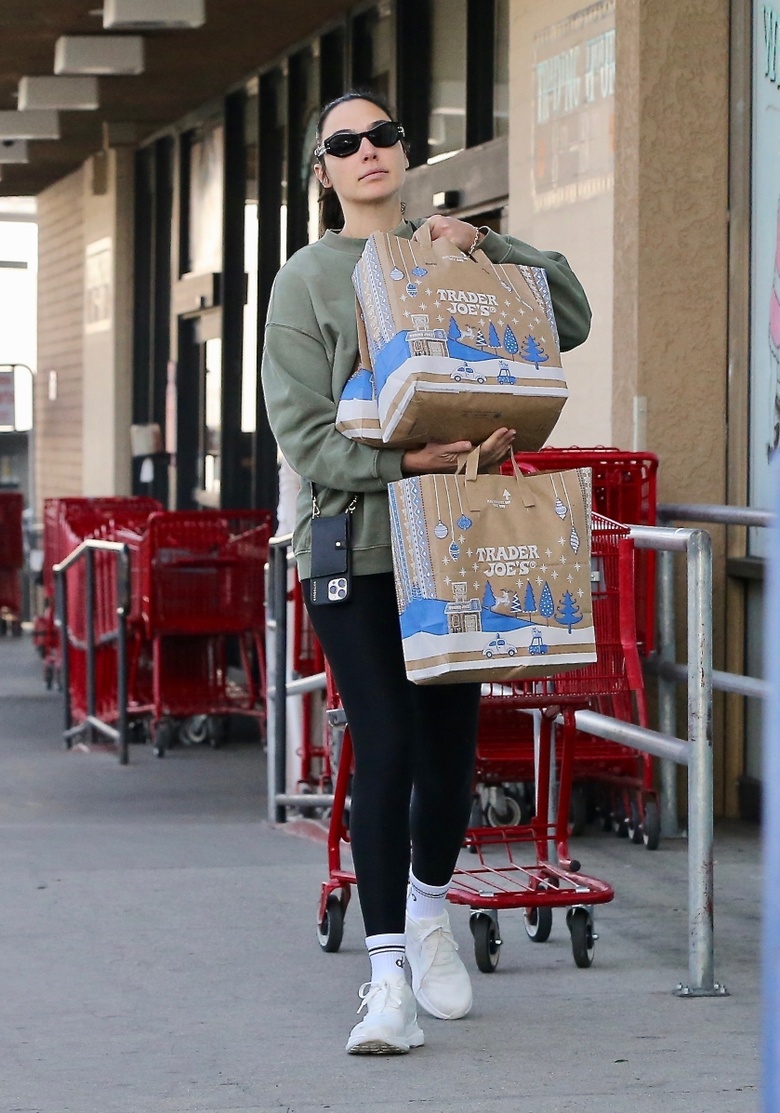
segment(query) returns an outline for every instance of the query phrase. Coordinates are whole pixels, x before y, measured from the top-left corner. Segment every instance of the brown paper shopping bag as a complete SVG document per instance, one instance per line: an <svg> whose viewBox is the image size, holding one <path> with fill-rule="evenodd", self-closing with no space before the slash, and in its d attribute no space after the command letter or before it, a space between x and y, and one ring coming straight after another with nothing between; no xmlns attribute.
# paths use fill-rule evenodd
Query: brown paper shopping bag
<svg viewBox="0 0 780 1113"><path fill-rule="evenodd" d="M586 469L514 477L477 473L478 450L470 455L465 469L457 475L428 475L403 479L389 486L394 571L407 675L415 684L526 679L578 668L596 661L591 595L590 524L590 474Z"/></svg>
<svg viewBox="0 0 780 1113"><path fill-rule="evenodd" d="M384 443L396 445L465 439L480 443L501 425L517 429L516 448L533 451L540 448L553 428L568 395L560 358L560 346L545 270L512 264L493 264L481 250L469 257L444 237L432 242L427 224L420 228L421 243L379 232L370 237L352 276L364 322L379 421Z"/></svg>

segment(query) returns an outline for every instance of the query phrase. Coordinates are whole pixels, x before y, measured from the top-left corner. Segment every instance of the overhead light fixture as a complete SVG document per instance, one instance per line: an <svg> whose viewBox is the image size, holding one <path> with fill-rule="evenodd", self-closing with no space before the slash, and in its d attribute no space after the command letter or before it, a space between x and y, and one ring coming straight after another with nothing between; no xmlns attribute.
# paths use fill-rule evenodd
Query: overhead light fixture
<svg viewBox="0 0 780 1113"><path fill-rule="evenodd" d="M205 0L104 0L103 15L103 29L147 30L164 29L192 29L200 27L205 23Z"/></svg>
<svg viewBox="0 0 780 1113"><path fill-rule="evenodd" d="M26 140L0 139L0 164L23 164L29 162L28 146Z"/></svg>
<svg viewBox="0 0 780 1113"><path fill-rule="evenodd" d="M57 112L49 109L35 109L24 111L0 111L0 139L20 140L47 140L60 138L60 132Z"/></svg>
<svg viewBox="0 0 780 1113"><path fill-rule="evenodd" d="M139 36L108 36L104 35L84 36L65 36L59 38L55 45L54 74L95 75L137 75L144 72L144 58L143 39Z"/></svg>
<svg viewBox="0 0 780 1113"><path fill-rule="evenodd" d="M20 79L18 90L18 109L24 111L38 109L83 110L91 110L99 108L98 86L96 77L88 76L25 76Z"/></svg>

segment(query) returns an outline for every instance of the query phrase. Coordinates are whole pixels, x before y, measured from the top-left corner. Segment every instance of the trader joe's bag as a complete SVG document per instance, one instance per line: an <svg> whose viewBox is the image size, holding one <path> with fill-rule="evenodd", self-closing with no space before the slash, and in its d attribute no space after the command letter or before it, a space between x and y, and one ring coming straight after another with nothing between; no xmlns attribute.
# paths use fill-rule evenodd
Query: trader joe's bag
<svg viewBox="0 0 780 1113"><path fill-rule="evenodd" d="M454 475L426 475L393 482L389 488L393 562L407 675L415 684L524 679L550 675L597 661L591 603L590 522L590 473L588 469L514 477L477 473L478 450L469 456L465 472Z"/></svg>
<svg viewBox="0 0 780 1113"><path fill-rule="evenodd" d="M364 322L359 304L356 304L358 340L358 354L354 370L344 387L338 404L335 427L348 438L380 447L384 444L380 427L374 375L370 360Z"/></svg>
<svg viewBox="0 0 780 1113"><path fill-rule="evenodd" d="M466 439L479 443L501 426L516 428L515 448L534 451L541 447L557 420L568 393L561 365L559 342L546 275L542 268L493 263L479 250L470 258L445 237L431 241L428 225L422 225L420 243L386 233L371 235L352 275L364 323L367 348L357 375L373 371L373 388L383 443L395 445ZM348 395L356 386L350 379L344 391ZM339 428L348 435L341 412Z"/></svg>

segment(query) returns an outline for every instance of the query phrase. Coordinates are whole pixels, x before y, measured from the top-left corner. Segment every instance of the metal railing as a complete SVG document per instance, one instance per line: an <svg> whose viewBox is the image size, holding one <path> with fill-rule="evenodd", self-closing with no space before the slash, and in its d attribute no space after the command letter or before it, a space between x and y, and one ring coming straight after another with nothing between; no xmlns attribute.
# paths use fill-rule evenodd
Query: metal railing
<svg viewBox="0 0 780 1113"><path fill-rule="evenodd" d="M97 731L118 746L120 764L128 764L128 720L127 619L130 603L130 552L126 545L109 541L90 539L84 541L60 563L53 566L56 587L57 615L62 651L62 684L65 696L64 740L69 749L74 739L82 735L90 737ZM86 656L86 716L79 724L73 725L70 679L70 640L66 572L82 559L85 564L85 640L84 649ZM117 598L117 628L96 641L95 632L95 555L98 551L116 554ZM117 727L102 720L96 715L96 651L98 646L115 642L117 647Z"/></svg>
<svg viewBox="0 0 780 1113"><path fill-rule="evenodd" d="M660 729L671 734L676 734L676 687L687 680L687 668L676 661L676 637L673 557L671 553L659 553L657 565L658 607L658 647L656 655L647 661L647 668L658 675L658 720ZM773 515L770 511L723 505L690 503L659 504L657 510L658 518L662 523L689 522L767 528L773 524ZM665 837L679 837L676 770L667 762L662 762L660 769L661 791L661 830ZM712 669L712 685L715 690L751 698L767 699L769 685L763 679Z"/></svg>
<svg viewBox="0 0 780 1113"><path fill-rule="evenodd" d="M288 808L295 807L302 810L331 807L334 801L334 794L312 793L286 794L287 698L326 688L325 672L287 681L287 634L288 570L295 566L291 551L292 534L271 538L269 545L269 560L266 594L268 605L266 621L267 705L273 703L273 713L267 716L268 797L267 809L269 820L279 823L286 822Z"/></svg>
<svg viewBox="0 0 780 1113"><path fill-rule="evenodd" d="M688 595L688 739L683 741L670 732L650 730L589 711L576 711L577 728L688 767L690 821L688 855L689 982L676 986L679 996L727 996L727 989L714 979L713 861L712 658L712 549L710 535L704 530L655 527L631 527L631 534L637 546L663 552L686 552ZM332 796L286 794L286 697L326 686L324 674L286 683L287 599L290 537L272 538L269 571L268 661L274 661L274 677L269 679L268 701L273 701L273 713L269 718L269 780L268 819L285 822L287 807L322 807L332 803Z"/></svg>
<svg viewBox="0 0 780 1113"><path fill-rule="evenodd" d="M773 1113L780 1108L780 966L778 962L777 935L780 918L780 747L777 742L780 731L780 655L777 638L776 617L780 610L780 531L773 527L769 549L764 647L765 670L768 692L763 728L763 855L764 859L762 953L763 983L763 1108L766 1113ZM772 467L773 500L776 514L775 523L780 522L780 459L776 459Z"/></svg>

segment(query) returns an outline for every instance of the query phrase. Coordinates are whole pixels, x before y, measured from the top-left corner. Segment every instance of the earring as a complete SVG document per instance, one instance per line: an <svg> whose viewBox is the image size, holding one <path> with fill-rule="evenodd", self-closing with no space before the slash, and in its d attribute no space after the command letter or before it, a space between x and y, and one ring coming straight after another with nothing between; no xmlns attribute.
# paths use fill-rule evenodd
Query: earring
<svg viewBox="0 0 780 1113"><path fill-rule="evenodd" d="M405 215L407 207L405 202L401 200L400 205L400 209L402 217Z"/></svg>

